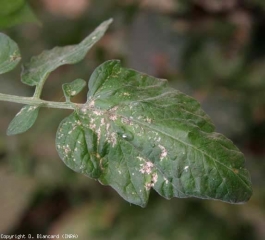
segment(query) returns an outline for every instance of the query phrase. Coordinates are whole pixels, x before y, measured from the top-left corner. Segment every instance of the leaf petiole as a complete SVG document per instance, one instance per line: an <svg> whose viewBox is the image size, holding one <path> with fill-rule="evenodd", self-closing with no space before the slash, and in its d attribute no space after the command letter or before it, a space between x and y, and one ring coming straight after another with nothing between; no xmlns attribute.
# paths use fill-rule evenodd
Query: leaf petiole
<svg viewBox="0 0 265 240"><path fill-rule="evenodd" d="M33 97L25 97L12 95L0 93L0 101L12 102L17 103L23 104L34 105L51 108L67 109L71 109L74 110L75 108L75 106L81 105L83 104L78 104L66 102L58 102L48 101Z"/></svg>

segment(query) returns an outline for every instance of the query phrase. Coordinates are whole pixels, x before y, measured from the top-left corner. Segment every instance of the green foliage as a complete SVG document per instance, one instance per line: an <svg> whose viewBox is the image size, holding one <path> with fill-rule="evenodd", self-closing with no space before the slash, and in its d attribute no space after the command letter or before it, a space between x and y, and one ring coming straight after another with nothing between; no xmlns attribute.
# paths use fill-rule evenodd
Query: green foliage
<svg viewBox="0 0 265 240"><path fill-rule="evenodd" d="M195 197L207 199L217 199L232 203L241 203L247 201L252 193L250 178L248 172L244 166L245 161L243 155L232 142L220 134L214 132L214 127L211 121L201 108L199 103L192 98L168 86L167 81L155 78L133 70L121 67L120 62L116 60L105 62L94 71L89 82L89 89L87 102L83 104L77 104L70 102L70 98L80 92L84 87L84 80L78 79L71 83L63 84L63 90L67 101L63 103L45 101L40 99L42 88L49 74L58 67L65 64L73 64L83 59L88 50L103 36L112 20L104 22L90 35L79 44L73 46L59 47L44 52L38 56L31 59L30 63L25 64L22 75L22 82L31 86L37 86L33 98L22 97L0 94L0 100L27 104L12 121L8 129L8 135L20 133L29 129L35 121L40 107L50 107L75 110L72 114L63 120L58 129L56 139L56 147L59 154L66 165L75 171L96 179L103 184L112 186L125 200L143 207L147 204L151 188L167 199L174 197Z"/></svg>
<svg viewBox="0 0 265 240"><path fill-rule="evenodd" d="M70 98L75 96L81 92L84 88L86 85L86 84L85 80L81 79L77 79L70 83L67 83L63 84L62 88L63 88L64 95L66 99L67 102L70 102Z"/></svg>
<svg viewBox="0 0 265 240"><path fill-rule="evenodd" d="M39 23L35 15L32 11L27 1L23 0L11 0L13 1L7 0L0 0L0 7L1 5L0 12L0 28L7 28L22 23L32 22Z"/></svg>
<svg viewBox="0 0 265 240"><path fill-rule="evenodd" d="M11 71L11 70L15 68L21 59L20 53L19 49L17 45L14 41L4 34L2 33L0 33L0 50L1 48L0 55L0 74Z"/></svg>
<svg viewBox="0 0 265 240"><path fill-rule="evenodd" d="M7 135L14 135L25 132L26 131L33 126L38 116L40 106L32 106L28 105L24 107L20 110L20 111L11 122L9 126L8 125Z"/></svg>
<svg viewBox="0 0 265 240"><path fill-rule="evenodd" d="M82 60L93 45L100 40L100 39L104 34L110 24L113 20L109 20L104 22L91 34L87 37L80 43L76 45L69 46L63 47L55 47L54 49L46 51L35 57L33 57L29 63L25 64L22 74L22 82L28 85L33 86L42 86L47 78L51 72L60 66L67 64L74 64Z"/></svg>
<svg viewBox="0 0 265 240"><path fill-rule="evenodd" d="M75 113L65 119L61 124L57 133L56 143L59 154L67 166L78 172L83 173L98 180L104 184L111 185L123 198L132 203L142 206L146 206L151 187L155 189L160 195L168 199L174 197L187 197L212 198L230 202L244 202L248 200L251 194L250 183L248 173L244 168L244 158L242 153L227 139L223 135L213 132L214 128L208 117L202 110L198 102L182 93L167 86L166 82L129 69L121 67L119 61L110 61L103 64L95 70L89 82L89 90L87 103L75 109Z"/></svg>

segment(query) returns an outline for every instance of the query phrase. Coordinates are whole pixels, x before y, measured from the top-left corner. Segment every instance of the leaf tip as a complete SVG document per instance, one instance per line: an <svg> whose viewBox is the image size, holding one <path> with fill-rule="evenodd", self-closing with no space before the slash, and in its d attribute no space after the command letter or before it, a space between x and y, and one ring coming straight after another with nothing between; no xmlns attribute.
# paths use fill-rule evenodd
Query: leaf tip
<svg viewBox="0 0 265 240"><path fill-rule="evenodd" d="M113 18L111 18L106 21L110 24L113 22Z"/></svg>
<svg viewBox="0 0 265 240"><path fill-rule="evenodd" d="M7 137L8 136L11 136L16 135L8 128L6 132Z"/></svg>

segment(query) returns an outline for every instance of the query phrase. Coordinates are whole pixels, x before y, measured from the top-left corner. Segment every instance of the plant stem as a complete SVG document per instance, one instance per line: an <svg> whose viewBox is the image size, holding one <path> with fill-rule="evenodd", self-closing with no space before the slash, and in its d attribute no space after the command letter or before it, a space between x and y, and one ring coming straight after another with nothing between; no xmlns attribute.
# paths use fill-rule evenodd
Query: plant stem
<svg viewBox="0 0 265 240"><path fill-rule="evenodd" d="M37 84L35 89L34 96L32 97L39 98L40 98L43 88L45 82L47 78L47 76L45 76L45 78Z"/></svg>
<svg viewBox="0 0 265 240"><path fill-rule="evenodd" d="M41 100L41 99L33 97L24 97L12 95L4 94L0 93L0 101L4 101L18 103L23 104L36 105L40 105L43 107L53 108L68 109L75 109L75 104L76 106L80 104L76 104L67 102L57 102Z"/></svg>

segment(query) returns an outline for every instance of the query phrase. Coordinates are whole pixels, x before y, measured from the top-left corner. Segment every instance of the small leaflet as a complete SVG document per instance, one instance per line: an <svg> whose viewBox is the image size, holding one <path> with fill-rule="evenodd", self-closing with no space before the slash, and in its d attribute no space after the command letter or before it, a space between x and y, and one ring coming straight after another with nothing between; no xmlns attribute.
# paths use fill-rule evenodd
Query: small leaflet
<svg viewBox="0 0 265 240"><path fill-rule="evenodd" d="M169 199L176 197L184 198L191 197L206 199L214 199L232 203L242 203L248 201L252 193L250 176L246 169L244 156L234 144L224 136L215 132L213 123L196 100L168 86L167 82L127 68L123 68L118 60L113 60L104 63L97 68L92 75L89 84L88 100L84 105L76 105L75 112L63 120L58 129L56 139L56 147L60 157L67 166L75 171L97 180L104 185L109 185L113 188L128 202L144 207L147 203L152 188L163 197Z"/></svg>
<svg viewBox="0 0 265 240"><path fill-rule="evenodd" d="M81 42L79 44L61 47L56 47L50 50L43 51L40 55L31 58L30 62L26 63L23 67L22 76L22 82L28 85L33 86L43 85L50 73L56 69L60 66L67 64L74 64L82 60L86 56L87 52L91 49L93 45L99 41L106 31L113 20L111 19L104 22L100 25L87 37Z"/></svg>
<svg viewBox="0 0 265 240"><path fill-rule="evenodd" d="M2 33L0 33L0 50L1 48L0 55L0 74L2 74L10 71L14 69L17 65L21 59L20 52L17 44L10 38L6 35Z"/></svg>
<svg viewBox="0 0 265 240"><path fill-rule="evenodd" d="M14 135L19 134L25 132L32 127L36 120L38 116L40 106L33 106L27 105L22 108L13 119L9 125L8 127L7 134L8 135Z"/></svg>
<svg viewBox="0 0 265 240"><path fill-rule="evenodd" d="M80 93L84 88L86 85L86 81L82 79L77 79L70 83L66 83L62 85L63 90L66 101L68 101L69 102L71 97L73 97Z"/></svg>

